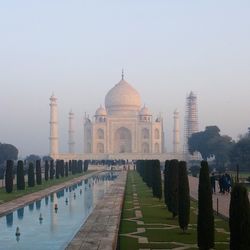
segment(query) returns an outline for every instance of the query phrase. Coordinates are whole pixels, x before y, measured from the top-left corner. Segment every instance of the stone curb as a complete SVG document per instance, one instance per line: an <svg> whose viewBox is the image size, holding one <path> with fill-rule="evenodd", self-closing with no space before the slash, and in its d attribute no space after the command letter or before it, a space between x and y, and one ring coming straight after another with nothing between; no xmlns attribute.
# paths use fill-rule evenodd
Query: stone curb
<svg viewBox="0 0 250 250"><path fill-rule="evenodd" d="M121 216L125 193L125 188L127 177L127 172L121 172L119 176L104 195L104 196L98 203L86 221L69 244L66 249L69 250L116 250Z"/></svg>

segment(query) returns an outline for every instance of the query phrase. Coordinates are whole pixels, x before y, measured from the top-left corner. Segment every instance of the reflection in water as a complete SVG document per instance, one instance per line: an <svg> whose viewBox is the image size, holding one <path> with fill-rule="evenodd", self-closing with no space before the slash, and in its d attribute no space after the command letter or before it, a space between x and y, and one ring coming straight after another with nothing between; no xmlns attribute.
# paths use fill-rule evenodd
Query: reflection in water
<svg viewBox="0 0 250 250"><path fill-rule="evenodd" d="M49 197L47 195L45 198L45 205L47 206L49 202Z"/></svg>
<svg viewBox="0 0 250 250"><path fill-rule="evenodd" d="M17 211L17 216L19 220L22 220L24 216L24 208L19 208Z"/></svg>
<svg viewBox="0 0 250 250"><path fill-rule="evenodd" d="M39 201L36 201L36 210L40 210L41 206L41 200L37 200Z"/></svg>
<svg viewBox="0 0 250 250"><path fill-rule="evenodd" d="M34 203L30 203L32 204L29 204L29 210L32 211L34 210Z"/></svg>
<svg viewBox="0 0 250 250"><path fill-rule="evenodd" d="M9 213L11 214L6 215L6 223L8 227L12 227L13 225L13 213Z"/></svg>
<svg viewBox="0 0 250 250"><path fill-rule="evenodd" d="M45 197L44 198L44 203L42 200L32 203L25 207L17 210L14 217L12 212L5 217L7 218L0 218L0 249L9 250L25 250L29 249L44 250L54 250L65 249L68 243L79 229L92 211L97 202L103 195L111 184L110 180L114 177L108 173L103 173L88 180L72 186L63 190ZM15 235L15 231L18 226L21 232L21 237ZM56 214L55 207L56 203L58 206L58 210ZM67 189L73 192L66 192ZM35 205L37 209L33 209ZM24 209L25 211L25 218L24 215Z"/></svg>

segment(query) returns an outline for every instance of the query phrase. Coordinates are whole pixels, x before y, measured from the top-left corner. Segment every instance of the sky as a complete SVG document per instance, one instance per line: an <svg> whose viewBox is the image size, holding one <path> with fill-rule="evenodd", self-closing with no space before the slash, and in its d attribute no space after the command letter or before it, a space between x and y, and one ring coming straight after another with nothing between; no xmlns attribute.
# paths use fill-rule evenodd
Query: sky
<svg viewBox="0 0 250 250"><path fill-rule="evenodd" d="M207 125L216 125L221 129L221 133L229 135L236 140L240 134L245 133L250 124L250 0L128 0L124 1L114 0L71 0L16 0L0 1L0 142L14 144L19 150L21 156L32 154L47 155L49 150L49 98L53 91L58 99L60 148L61 152L67 152L68 112L72 109L75 114L77 152L83 152L83 119L85 111L92 116L100 104L104 104L105 95L121 78L121 69L124 68L126 81L135 87L141 96L142 102L146 104L154 115L163 114L168 151L172 151L173 112L177 107L180 112L182 128L184 121L186 96L192 90L198 95L199 127L202 131Z"/></svg>

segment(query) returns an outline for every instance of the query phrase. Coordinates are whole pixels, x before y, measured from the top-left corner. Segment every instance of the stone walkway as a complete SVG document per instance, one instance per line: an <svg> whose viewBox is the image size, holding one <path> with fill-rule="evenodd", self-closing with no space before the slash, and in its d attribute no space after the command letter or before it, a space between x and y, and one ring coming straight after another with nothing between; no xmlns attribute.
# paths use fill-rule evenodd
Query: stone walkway
<svg viewBox="0 0 250 250"><path fill-rule="evenodd" d="M110 187L108 191L104 195L104 197L100 200L87 220L70 243L66 249L69 250L115 250L117 242L119 228L123 202L125 193L125 187L127 176L127 172L124 171L120 173L118 177Z"/></svg>
<svg viewBox="0 0 250 250"><path fill-rule="evenodd" d="M97 171L75 178L60 184L47 188L43 190L26 195L6 203L0 205L0 217L5 215L16 210L17 209L25 206L28 204L41 199L46 196L47 196L52 193L57 192L66 187L70 186L90 177L102 171Z"/></svg>
<svg viewBox="0 0 250 250"><path fill-rule="evenodd" d="M227 194L222 194L218 192L218 187L216 187L217 189L217 193L213 194L213 205L214 211L217 211L217 198L218 200L218 213L224 217L229 218L229 214L230 198L230 194L226 193ZM198 200L198 189L199 179L195 177L189 176L190 194L190 195L193 199ZM250 192L249 194L249 200L250 198Z"/></svg>

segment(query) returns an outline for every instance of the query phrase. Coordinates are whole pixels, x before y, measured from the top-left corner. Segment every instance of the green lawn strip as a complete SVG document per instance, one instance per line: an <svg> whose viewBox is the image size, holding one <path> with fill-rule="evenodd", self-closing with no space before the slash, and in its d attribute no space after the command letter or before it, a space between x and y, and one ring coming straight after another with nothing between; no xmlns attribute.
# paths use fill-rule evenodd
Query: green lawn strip
<svg viewBox="0 0 250 250"><path fill-rule="evenodd" d="M126 187L125 204L123 210L120 230L120 234L136 232L138 228L145 228L146 232L141 234L135 234L138 236L147 237L150 243L146 244L139 244L137 239L131 238L127 236L120 236L119 239L120 249L137 249L141 248L160 249L170 249L178 247L170 242L178 242L192 245L197 244L197 234L196 230L197 216L197 201L191 201L190 224L191 224L187 233L183 233L178 227L178 218L173 218L166 208L164 202L152 197L152 191L148 188L139 175L135 172L131 171L128 175L128 179ZM216 216L215 217L215 224L216 230L215 235L216 249L228 249L229 239L229 234L224 232L228 232L228 221ZM125 210L125 206L133 207L132 198L133 200L132 178L136 184L136 189L140 206L143 216L140 220L144 222L144 225L139 225L135 222L124 221L123 219L130 218L135 216L133 210ZM173 226L175 227L169 230L169 226ZM197 249L196 247L188 248L191 249ZM130 203L126 203L129 199ZM158 225L151 225L153 224L160 224ZM160 243L153 243L158 242Z"/></svg>
<svg viewBox="0 0 250 250"><path fill-rule="evenodd" d="M5 188L0 188L0 204L10 201L23 196L29 194L57 185L70 180L90 173L94 171L87 171L87 172L79 174L71 175L67 177L62 177L64 178L50 180L50 179L47 181L43 180L42 185L36 185L33 187L28 187L26 182L26 185L25 190L18 190L16 189L16 185L14 185L12 193L6 193Z"/></svg>

